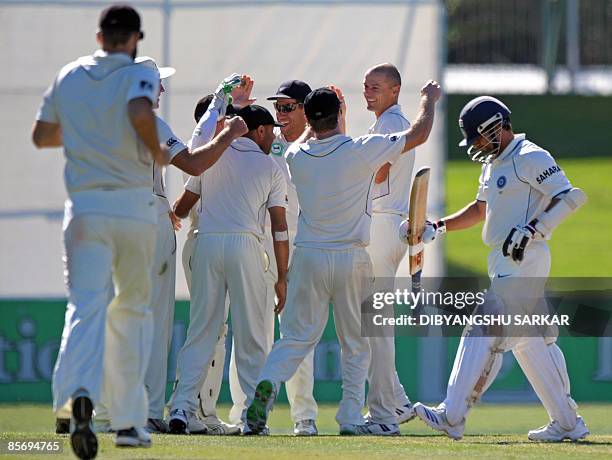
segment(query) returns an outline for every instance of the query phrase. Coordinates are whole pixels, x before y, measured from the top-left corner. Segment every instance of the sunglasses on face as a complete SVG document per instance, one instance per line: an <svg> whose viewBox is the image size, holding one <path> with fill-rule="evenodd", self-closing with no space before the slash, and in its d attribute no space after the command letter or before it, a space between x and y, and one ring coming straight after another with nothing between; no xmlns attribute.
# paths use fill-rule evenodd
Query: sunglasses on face
<svg viewBox="0 0 612 460"><path fill-rule="evenodd" d="M275 109L280 113L289 113L295 110L298 106L303 105L302 103L294 103L284 104L282 105L275 101L274 105Z"/></svg>

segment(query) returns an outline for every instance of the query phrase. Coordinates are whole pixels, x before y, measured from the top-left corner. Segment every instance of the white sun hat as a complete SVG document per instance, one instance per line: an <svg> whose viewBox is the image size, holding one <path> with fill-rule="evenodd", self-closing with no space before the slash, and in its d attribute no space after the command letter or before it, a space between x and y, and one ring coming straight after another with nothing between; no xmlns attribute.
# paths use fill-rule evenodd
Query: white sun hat
<svg viewBox="0 0 612 460"><path fill-rule="evenodd" d="M136 58L135 58L134 62L138 64L142 64L157 71L160 75L160 79L164 79L169 77L173 75L176 71L176 69L172 67L158 67L155 60L148 56L141 56Z"/></svg>

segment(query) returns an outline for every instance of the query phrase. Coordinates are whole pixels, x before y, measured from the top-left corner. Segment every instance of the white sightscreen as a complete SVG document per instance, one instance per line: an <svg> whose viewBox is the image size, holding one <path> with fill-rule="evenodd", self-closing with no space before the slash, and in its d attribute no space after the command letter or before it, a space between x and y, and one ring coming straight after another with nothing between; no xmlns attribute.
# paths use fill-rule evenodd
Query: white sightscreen
<svg viewBox="0 0 612 460"><path fill-rule="evenodd" d="M162 111L177 134L187 140L193 127L193 106L198 98L212 91L223 77L233 72L250 73L255 79L254 93L260 104L272 109L265 97L274 93L280 82L295 78L307 81L313 88L333 83L342 89L347 97L349 135L364 135L375 116L366 110L361 91L362 75L370 66L387 61L396 64L402 73L403 83L400 101L407 116L412 119L416 111L420 87L429 78L440 79L442 71L443 13L437 1L397 2L335 2L195 1L130 1L141 13L146 36L139 48L139 54L155 57L161 65L171 65L178 68L162 98ZM20 2L0 0L0 61L4 64L0 84L0 131L4 147L0 181L0 297L63 297L61 214L66 195L63 184L63 158L60 149L36 151L30 142L30 129L43 92L63 65L81 55L90 54L96 49L95 34L99 12L106 2L91 1ZM444 115L442 105L433 132L427 144L417 150L417 165L427 164L433 167L430 189L430 209L439 210L442 203L442 183ZM187 293L180 260L185 231L178 233L177 297L186 297ZM171 167L167 179L171 202L181 191L181 175ZM441 255L429 253L426 272L439 274L442 269ZM161 9L160 4L169 4L171 9Z"/></svg>

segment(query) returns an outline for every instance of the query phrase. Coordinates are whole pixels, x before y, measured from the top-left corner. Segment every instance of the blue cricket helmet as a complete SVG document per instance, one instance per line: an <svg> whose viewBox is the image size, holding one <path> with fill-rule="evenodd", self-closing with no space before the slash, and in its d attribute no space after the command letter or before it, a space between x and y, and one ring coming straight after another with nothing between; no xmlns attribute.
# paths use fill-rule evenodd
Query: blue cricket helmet
<svg viewBox="0 0 612 460"><path fill-rule="evenodd" d="M462 147L471 146L478 137L493 123L500 120L502 123L509 122L511 112L507 106L496 98L489 96L482 96L473 99L464 106L459 117L459 126L464 138L458 145Z"/></svg>

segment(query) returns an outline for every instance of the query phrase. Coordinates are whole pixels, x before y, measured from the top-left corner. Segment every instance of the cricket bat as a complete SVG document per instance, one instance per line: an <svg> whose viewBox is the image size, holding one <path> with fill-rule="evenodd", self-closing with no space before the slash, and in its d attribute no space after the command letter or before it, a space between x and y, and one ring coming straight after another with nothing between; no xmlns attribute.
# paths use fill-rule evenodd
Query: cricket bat
<svg viewBox="0 0 612 460"><path fill-rule="evenodd" d="M409 210L408 239L409 263L410 272L412 279L412 289L415 293L420 291L421 287L421 275L424 262L424 244L422 240L422 234L425 228L428 185L430 173L430 168L426 167L420 169L416 174L412 185L410 197Z"/></svg>

